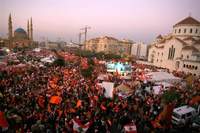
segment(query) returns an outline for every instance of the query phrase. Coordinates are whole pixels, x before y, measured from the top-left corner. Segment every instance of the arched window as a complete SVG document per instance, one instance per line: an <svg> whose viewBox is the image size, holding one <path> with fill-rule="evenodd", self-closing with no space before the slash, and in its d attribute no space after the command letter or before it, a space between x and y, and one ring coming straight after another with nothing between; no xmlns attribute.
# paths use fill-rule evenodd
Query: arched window
<svg viewBox="0 0 200 133"><path fill-rule="evenodd" d="M195 66L195 70L199 69L198 68L198 66Z"/></svg>
<svg viewBox="0 0 200 133"><path fill-rule="evenodd" d="M191 65L188 66L191 67Z"/></svg>
<svg viewBox="0 0 200 133"><path fill-rule="evenodd" d="M198 29L196 29L196 35L198 33Z"/></svg>
<svg viewBox="0 0 200 133"><path fill-rule="evenodd" d="M185 66L188 67L188 65Z"/></svg>
<svg viewBox="0 0 200 133"><path fill-rule="evenodd" d="M186 66L184 63L183 67L185 68Z"/></svg>
<svg viewBox="0 0 200 133"><path fill-rule="evenodd" d="M189 55L187 55L187 59L189 59Z"/></svg>
<svg viewBox="0 0 200 133"><path fill-rule="evenodd" d="M171 48L169 48L168 60L169 59L174 59L175 51L175 49L173 45L172 44Z"/></svg>
<svg viewBox="0 0 200 133"><path fill-rule="evenodd" d="M186 29L184 29L184 33L186 33Z"/></svg>
<svg viewBox="0 0 200 133"><path fill-rule="evenodd" d="M190 29L190 33L192 33L192 29Z"/></svg>
<svg viewBox="0 0 200 133"><path fill-rule="evenodd" d="M179 34L181 31L181 29L179 29Z"/></svg>

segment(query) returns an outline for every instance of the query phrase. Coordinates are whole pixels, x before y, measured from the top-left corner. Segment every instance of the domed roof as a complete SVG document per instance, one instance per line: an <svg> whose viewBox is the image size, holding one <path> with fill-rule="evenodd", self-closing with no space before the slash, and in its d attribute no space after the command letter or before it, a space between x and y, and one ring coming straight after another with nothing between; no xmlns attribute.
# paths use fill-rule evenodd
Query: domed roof
<svg viewBox="0 0 200 133"><path fill-rule="evenodd" d="M26 37L22 34L19 34L16 36L21 37Z"/></svg>
<svg viewBox="0 0 200 133"><path fill-rule="evenodd" d="M200 23L200 22L189 16L190 17L188 17L174 25L173 27L177 26L178 25L192 24L194 24L199 25Z"/></svg>
<svg viewBox="0 0 200 133"><path fill-rule="evenodd" d="M18 32L22 32L26 33L26 31L25 30L21 28L18 28L14 31Z"/></svg>

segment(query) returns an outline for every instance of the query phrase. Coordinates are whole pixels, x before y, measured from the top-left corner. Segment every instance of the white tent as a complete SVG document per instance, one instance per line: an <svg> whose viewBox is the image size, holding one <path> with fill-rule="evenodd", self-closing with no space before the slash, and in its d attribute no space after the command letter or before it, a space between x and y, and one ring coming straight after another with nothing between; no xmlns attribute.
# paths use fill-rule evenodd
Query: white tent
<svg viewBox="0 0 200 133"><path fill-rule="evenodd" d="M145 76L147 80L155 83L156 82L165 82L169 83L178 82L176 83L181 82L182 79L174 76L172 73L162 72L150 72L152 73L145 74Z"/></svg>
<svg viewBox="0 0 200 133"><path fill-rule="evenodd" d="M174 86L175 85L165 82L157 82L154 84L159 85L163 85L164 88L166 88Z"/></svg>

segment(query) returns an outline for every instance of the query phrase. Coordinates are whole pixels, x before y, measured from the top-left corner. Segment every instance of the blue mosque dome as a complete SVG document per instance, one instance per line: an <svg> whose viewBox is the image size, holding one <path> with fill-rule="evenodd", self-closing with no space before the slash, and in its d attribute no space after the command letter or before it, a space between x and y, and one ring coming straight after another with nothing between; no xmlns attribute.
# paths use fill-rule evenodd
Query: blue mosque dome
<svg viewBox="0 0 200 133"><path fill-rule="evenodd" d="M26 31L25 30L21 28L18 28L14 31L18 32L22 32L26 33Z"/></svg>
<svg viewBox="0 0 200 133"><path fill-rule="evenodd" d="M19 34L16 36L21 37L26 37L22 34Z"/></svg>

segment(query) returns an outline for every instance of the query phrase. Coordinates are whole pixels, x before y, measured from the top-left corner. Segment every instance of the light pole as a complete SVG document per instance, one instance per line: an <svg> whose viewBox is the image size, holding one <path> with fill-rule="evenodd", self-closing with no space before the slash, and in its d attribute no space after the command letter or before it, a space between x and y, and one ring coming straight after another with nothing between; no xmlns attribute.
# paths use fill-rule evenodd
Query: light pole
<svg viewBox="0 0 200 133"><path fill-rule="evenodd" d="M70 43L72 46L72 44L80 46L79 47L79 58L80 56L79 65L79 80L78 78L79 82L79 89L80 87L80 80L81 70L80 66L81 68L81 46L83 46L83 44L78 44L71 41ZM81 34L80 32L79 41L80 43L80 38Z"/></svg>

